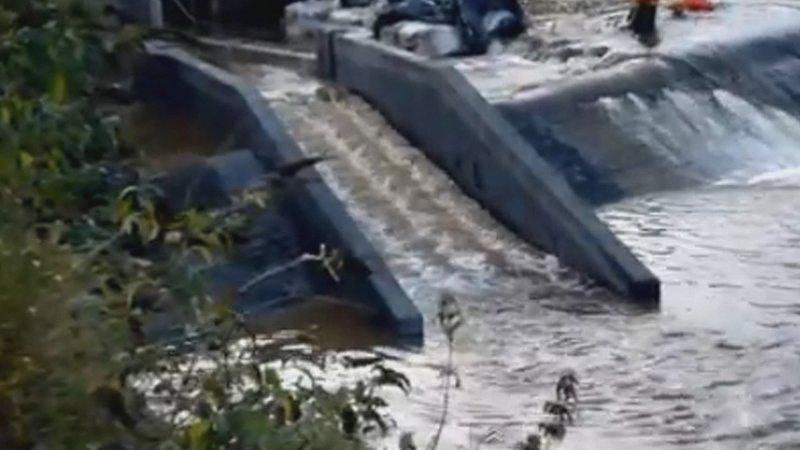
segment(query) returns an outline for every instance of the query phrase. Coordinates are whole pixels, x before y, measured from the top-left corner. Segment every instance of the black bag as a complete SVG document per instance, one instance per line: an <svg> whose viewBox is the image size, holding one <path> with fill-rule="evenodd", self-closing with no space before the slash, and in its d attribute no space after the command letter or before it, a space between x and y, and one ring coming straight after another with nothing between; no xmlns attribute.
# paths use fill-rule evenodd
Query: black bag
<svg viewBox="0 0 800 450"><path fill-rule="evenodd" d="M523 19L524 15L522 9L516 0L458 0L457 8L459 13L459 25L462 30L466 43L471 53L484 53L492 39L512 38L523 32L525 28Z"/></svg>

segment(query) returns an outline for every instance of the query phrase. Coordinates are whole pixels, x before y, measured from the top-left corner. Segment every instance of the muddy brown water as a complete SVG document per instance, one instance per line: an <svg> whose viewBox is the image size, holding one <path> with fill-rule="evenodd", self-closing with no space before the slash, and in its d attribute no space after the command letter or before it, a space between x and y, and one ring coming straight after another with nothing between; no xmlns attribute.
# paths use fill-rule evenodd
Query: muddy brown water
<svg viewBox="0 0 800 450"><path fill-rule="evenodd" d="M454 357L461 385L451 393L450 413L439 448L508 449L543 419L540 406L554 395L553 384L563 369L575 369L581 379L579 416L559 449L800 449L800 257L800 176L790 170L761 177L749 183L642 197L605 207L599 214L665 282L661 310L646 310L609 294L519 240L494 221L360 99L349 95L320 96L318 83L279 69L251 66L241 71L257 84L308 154L326 153L335 158L319 168L426 317L426 343L420 350L388 346L386 336L375 328L372 313L323 299L309 299L297 308L263 319L258 328L265 332L294 327L316 335L322 344L334 349L376 347L397 359L391 363L409 376L414 386L409 396L388 392L396 431L379 445L395 449L398 432L413 431L420 445L432 434L441 411L442 369L447 345L435 322L436 300L443 289L456 294L468 320L457 335Z"/></svg>
<svg viewBox="0 0 800 450"><path fill-rule="evenodd" d="M382 117L357 97L317 95L318 83L275 68L249 66L239 70L255 82L308 154L325 153L335 158L320 169L426 318L426 341L423 349L380 348L400 359L393 363L413 380L411 395L389 394L398 431L413 431L419 444L432 435L441 410L442 368L447 345L435 322L436 300L443 289L456 294L468 320L456 338L455 363L462 383L450 399L450 414L439 448L509 448L542 420L541 405L553 396L554 383L563 369L576 369L581 379L579 417L559 449L787 449L800 448L800 272L800 208L799 183L778 174L761 182L642 197L606 207L599 214L665 282L661 310L646 310L591 285L552 258L520 242L459 191L448 178L386 124ZM396 447L397 432L382 443L387 449Z"/></svg>
<svg viewBox="0 0 800 450"><path fill-rule="evenodd" d="M381 325L379 314L375 310L340 299L321 296L314 296L299 299L289 307L265 314L249 318L249 327L251 331L265 335L277 334L283 331L293 331L300 332L311 339L314 345L324 350L340 350L369 349L377 345L392 345L395 341L392 331Z"/></svg>
<svg viewBox="0 0 800 450"><path fill-rule="evenodd" d="M278 333L284 330L298 331L315 340L315 344L325 350L340 350L356 348L368 348L378 344L391 344L394 340L393 334L382 325L376 310L344 300L322 296L312 296L294 299L288 307L275 309L265 314L255 314L249 321L250 328L255 332L267 335ZM124 141L135 144L143 159L155 171L165 171L190 165L202 164L205 158L230 149L224 134L201 125L189 112L152 104L139 103L120 111L121 123L121 136ZM286 261L273 261L275 265Z"/></svg>
<svg viewBox="0 0 800 450"><path fill-rule="evenodd" d="M217 136L208 129L200 124L187 112L174 108L169 108L148 103L137 103L120 111L120 134L124 142L132 143L145 159L146 163L151 164L155 169L162 170L191 161L216 154L224 144L224 139Z"/></svg>

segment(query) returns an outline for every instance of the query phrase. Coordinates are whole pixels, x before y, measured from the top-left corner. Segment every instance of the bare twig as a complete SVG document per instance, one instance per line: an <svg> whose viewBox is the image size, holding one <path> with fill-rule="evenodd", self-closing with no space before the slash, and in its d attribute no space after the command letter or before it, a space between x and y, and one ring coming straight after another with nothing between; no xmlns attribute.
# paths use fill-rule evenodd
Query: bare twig
<svg viewBox="0 0 800 450"><path fill-rule="evenodd" d="M443 401L442 412L440 416L436 432L427 447L427 450L435 450L438 446L444 427L446 423L449 410L450 386L450 378L452 371L452 342L448 340L448 350L447 365L445 369L445 387L443 397Z"/></svg>
<svg viewBox="0 0 800 450"><path fill-rule="evenodd" d="M185 17L188 19L195 25L197 24L197 20L190 12L182 3L180 0L172 0L173 2Z"/></svg>
<svg viewBox="0 0 800 450"><path fill-rule="evenodd" d="M439 310L437 316L439 323L446 336L448 348L447 361L444 374L445 376L445 387L443 397L443 401L442 412L438 423L437 430L427 447L427 450L435 450L438 446L447 418L449 411L449 404L451 384L451 376L455 372L453 368L453 344L456 330L463 324L463 316L457 301L453 295L447 292L443 292L440 297L439 306Z"/></svg>
<svg viewBox="0 0 800 450"><path fill-rule="evenodd" d="M336 271L336 266L335 262L338 258L337 252L328 253L326 246L322 243L319 253L315 255L309 254L304 254L287 263L272 267L266 270L243 285L237 292L241 294L245 293L258 284L271 277L301 265L307 262L321 262L332 278L336 281L340 281L339 277Z"/></svg>

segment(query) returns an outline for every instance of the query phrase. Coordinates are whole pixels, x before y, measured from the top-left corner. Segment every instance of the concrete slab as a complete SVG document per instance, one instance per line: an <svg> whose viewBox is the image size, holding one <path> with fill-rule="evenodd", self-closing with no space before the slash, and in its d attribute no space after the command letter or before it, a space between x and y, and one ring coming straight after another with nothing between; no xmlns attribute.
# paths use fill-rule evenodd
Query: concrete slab
<svg viewBox="0 0 800 450"><path fill-rule="evenodd" d="M466 50L460 31L455 26L440 24L434 24L412 21L408 21L391 25L381 30L381 41L385 43L411 51L429 57L441 57L458 54Z"/></svg>

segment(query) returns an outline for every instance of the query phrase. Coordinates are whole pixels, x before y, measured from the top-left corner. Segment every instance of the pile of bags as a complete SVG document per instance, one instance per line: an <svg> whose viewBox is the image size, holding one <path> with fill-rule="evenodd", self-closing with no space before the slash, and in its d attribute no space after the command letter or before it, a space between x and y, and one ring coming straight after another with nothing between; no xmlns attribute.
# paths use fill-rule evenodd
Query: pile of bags
<svg viewBox="0 0 800 450"><path fill-rule="evenodd" d="M388 5L379 12L373 25L373 35L378 39L383 28L399 22L410 21L451 25L458 29L463 41L464 54L483 54L493 40L511 39L524 31L523 11L516 0L389 0Z"/></svg>

